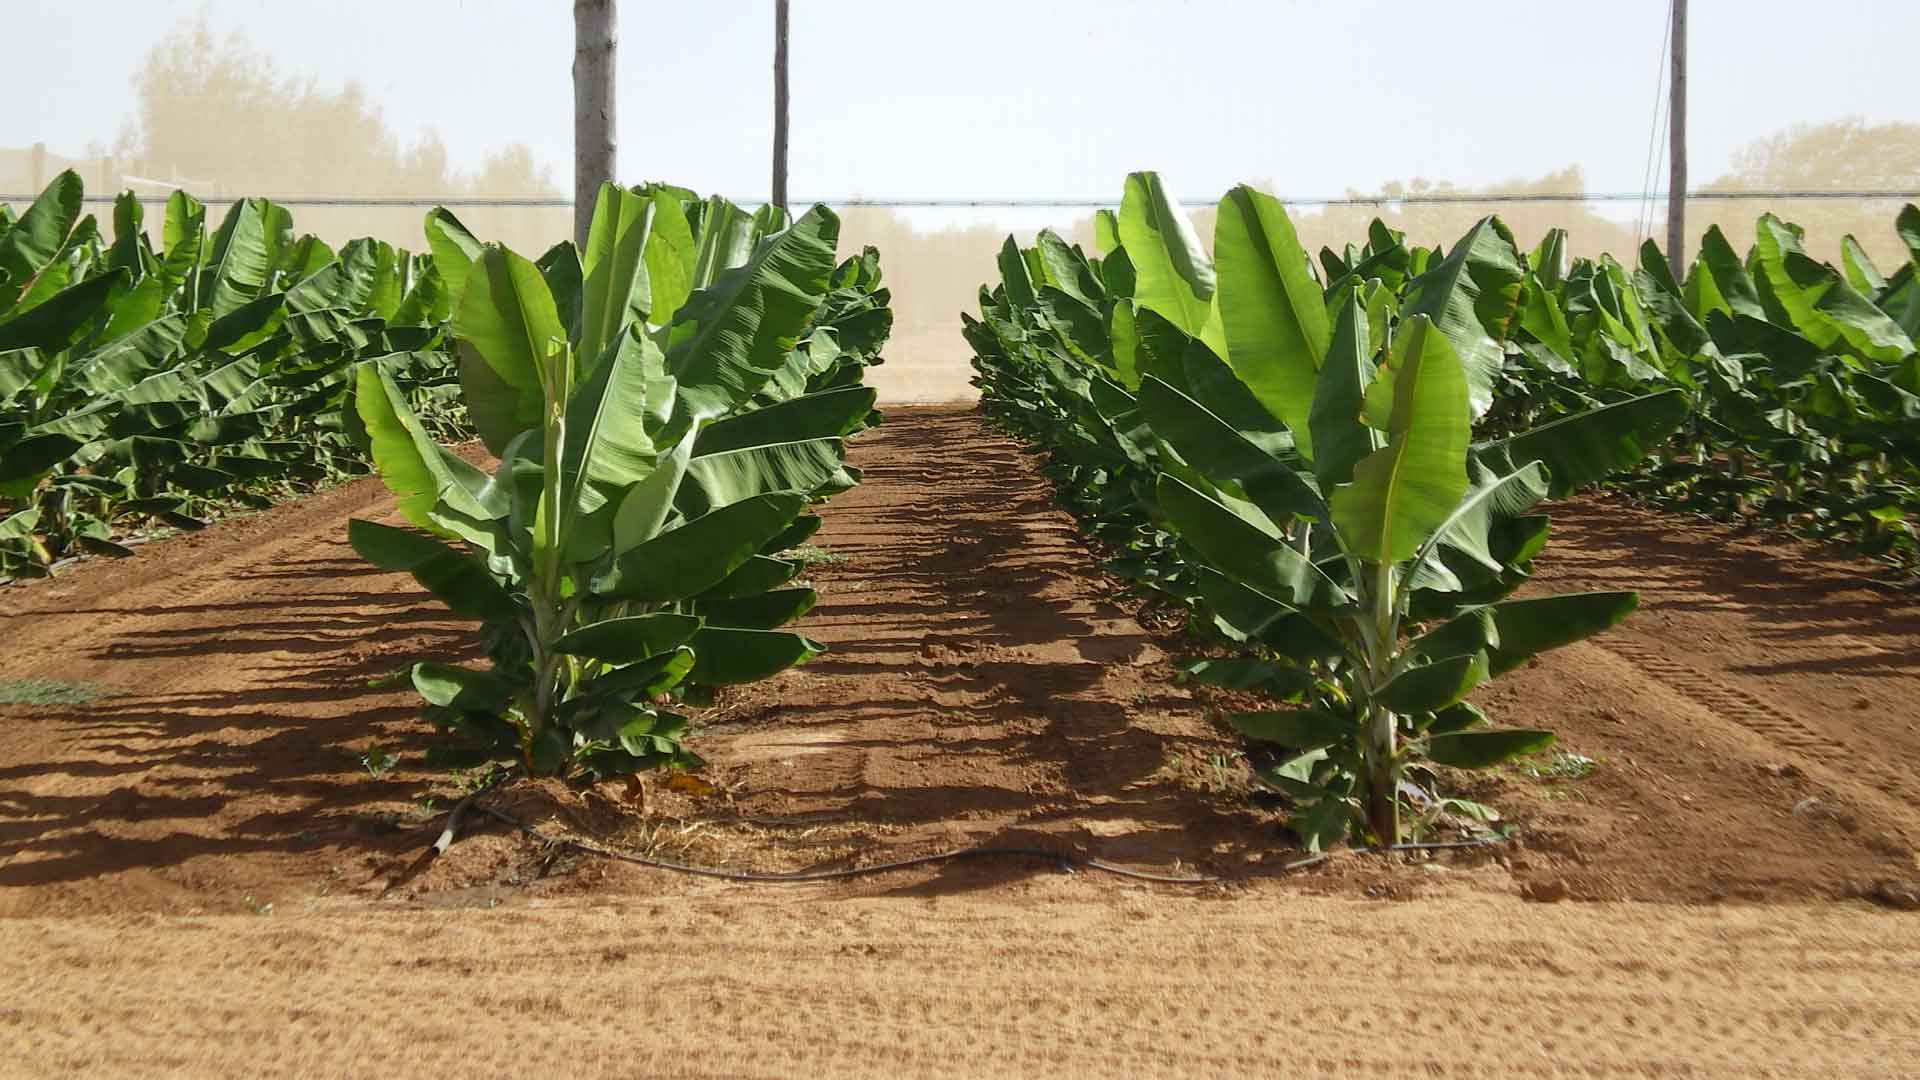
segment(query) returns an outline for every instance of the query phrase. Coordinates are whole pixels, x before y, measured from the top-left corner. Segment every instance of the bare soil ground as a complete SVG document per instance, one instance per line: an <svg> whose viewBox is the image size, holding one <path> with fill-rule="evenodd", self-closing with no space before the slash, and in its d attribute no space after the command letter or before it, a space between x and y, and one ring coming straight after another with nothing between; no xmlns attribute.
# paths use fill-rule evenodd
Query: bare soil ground
<svg viewBox="0 0 1920 1080"><path fill-rule="evenodd" d="M713 765L698 782L650 780L643 797L522 785L501 803L546 829L671 858L760 870L844 866L984 842L1033 847L1227 879L1209 887L1149 887L1017 861L954 863L823 886L752 888L578 857L488 825L410 880L457 787L420 767L411 692L369 683L418 658L464 655L468 635L402 576L371 571L344 544L347 516L394 519L379 486L366 482L0 594L1 681L43 677L112 691L89 705L0 705L0 916L2 1031L28 1049L0 1069L200 1073L241 1053L275 1071L412 1073L550 1059L592 1073L743 1075L1060 1072L1514 1075L1800 1075L1906 1071L1915 1059L1920 961L1908 918L1882 909L1915 903L1920 700L1920 598L1875 587L1860 564L1594 499L1561 504L1537 588L1640 588L1643 609L1619 629L1507 675L1480 696L1498 721L1561 731L1563 748L1598 761L1586 779L1558 780L1514 768L1461 783L1521 825L1515 845L1392 863L1348 854L1300 871L1275 813L1249 799L1245 766L1202 698L1169 679L1179 637L1142 630L1018 446L953 409L902 409L855 447L868 482L830 505L812 578L823 600L801 625L833 648L816 662L722 700L696 744ZM375 747L405 754L377 777L359 759Z"/></svg>
<svg viewBox="0 0 1920 1080"><path fill-rule="evenodd" d="M0 920L0 1029L8 1049L0 1074L49 1075L876 1077L958 1076L1273 1077L1910 1077L1920 1045L1920 979L1909 917L1837 907L1538 904L1474 896L1401 904L1322 898L1208 900L1131 887L1090 892L1045 879L1032 890L922 899L810 899L793 893L460 911L348 910L306 914Z"/></svg>

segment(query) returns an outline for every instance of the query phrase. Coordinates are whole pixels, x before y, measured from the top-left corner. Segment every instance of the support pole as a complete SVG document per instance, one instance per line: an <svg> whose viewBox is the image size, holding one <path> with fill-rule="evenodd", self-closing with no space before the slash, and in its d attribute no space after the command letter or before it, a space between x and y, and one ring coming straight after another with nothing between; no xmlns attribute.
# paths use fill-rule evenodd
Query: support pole
<svg viewBox="0 0 1920 1080"><path fill-rule="evenodd" d="M574 211L576 244L584 249L600 184L614 180L616 167L615 124L615 75L617 0L574 0L575 38L576 47L573 68L575 107L574 143L575 155Z"/></svg>
<svg viewBox="0 0 1920 1080"><path fill-rule="evenodd" d="M1671 271L1676 280L1683 280L1687 263L1685 251L1687 183L1686 130L1687 0L1672 0L1671 48L1670 150L1667 250Z"/></svg>
<svg viewBox="0 0 1920 1080"><path fill-rule="evenodd" d="M789 48L788 42L789 0L775 0L774 111L774 130L771 193L771 202L783 210L787 207L789 88L788 80Z"/></svg>

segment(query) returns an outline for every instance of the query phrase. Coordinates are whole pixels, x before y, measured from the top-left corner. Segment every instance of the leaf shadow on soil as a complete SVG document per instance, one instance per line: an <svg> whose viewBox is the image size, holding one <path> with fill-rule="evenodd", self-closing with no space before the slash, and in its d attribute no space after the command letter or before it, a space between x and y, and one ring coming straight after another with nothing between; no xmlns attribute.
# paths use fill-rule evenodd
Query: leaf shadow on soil
<svg viewBox="0 0 1920 1080"><path fill-rule="evenodd" d="M351 559L315 558L237 573L238 580L267 582L274 596L172 606L130 614L122 609L103 609L132 623L95 649L90 661L195 662L188 688L125 686L121 695L76 708L0 709L64 733L58 758L0 766L0 886L39 885L179 864L202 856L300 852L331 846L380 850L418 842L366 808L405 802L420 790L422 775L400 769L375 777L359 765L357 747L417 743L421 729L409 692L369 687L368 682L417 657L464 652L471 635L413 590L354 592L354 585L375 586L383 574ZM341 586L308 594L294 584L301 581Z"/></svg>
<svg viewBox="0 0 1920 1080"><path fill-rule="evenodd" d="M1754 675L1814 672L1863 676L1910 676L1920 672L1920 593L1887 585L1804 542L1783 536L1730 539L1724 528L1711 528L1670 515L1656 515L1595 500L1556 503L1550 508L1557 537L1547 556L1556 576L1588 579L1608 586L1660 591L1660 607L1675 611L1734 613L1763 625L1754 633L1759 640L1799 645L1829 637L1870 647L1837 650L1843 655L1769 660L1736 669Z"/></svg>
<svg viewBox="0 0 1920 1080"><path fill-rule="evenodd" d="M1185 692L1168 688L1152 637L1135 624L1028 458L1006 449L983 453L978 419L954 413L879 429L866 484L830 508L822 544L849 559L818 571L822 600L800 627L831 650L788 678L750 689L736 711L748 716L713 726L714 762L730 766L750 813L814 815L871 826L862 852L801 863L808 869L831 869L963 846L1018 846L1151 866L1217 864L1237 874L1264 853L1290 849L1271 816L1207 795L1167 765L1176 753L1231 752L1232 744ZM969 890L1059 870L1046 860L996 859L946 863L928 877L883 886L910 896Z"/></svg>

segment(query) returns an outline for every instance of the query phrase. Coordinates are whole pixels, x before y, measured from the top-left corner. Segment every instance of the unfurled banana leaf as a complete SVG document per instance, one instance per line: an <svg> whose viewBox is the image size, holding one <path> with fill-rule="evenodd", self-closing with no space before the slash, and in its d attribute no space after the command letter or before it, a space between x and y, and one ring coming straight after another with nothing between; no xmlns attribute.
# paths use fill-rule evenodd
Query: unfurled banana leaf
<svg viewBox="0 0 1920 1080"><path fill-rule="evenodd" d="M1207 337L1217 352L1227 352L1212 309L1216 283L1215 270L1184 210L1164 188L1157 174L1149 172L1129 174L1118 218L1118 232L1135 276L1133 299L1140 306L1157 312L1192 337Z"/></svg>
<svg viewBox="0 0 1920 1080"><path fill-rule="evenodd" d="M1322 363L1328 352L1331 333L1324 297L1283 208L1277 200L1242 184L1222 199L1215 229L1214 255L1219 268L1219 308L1227 347L1226 358L1235 375L1268 410L1287 424L1301 454L1312 460L1314 451L1308 420Z"/></svg>
<svg viewBox="0 0 1920 1080"><path fill-rule="evenodd" d="M717 419L742 407L787 362L807 318L824 298L839 230L838 218L823 207L815 207L786 229L765 238L745 262L716 275L711 285L693 293L676 314L667 352L668 368L680 382L682 403L690 416L702 420Z"/></svg>

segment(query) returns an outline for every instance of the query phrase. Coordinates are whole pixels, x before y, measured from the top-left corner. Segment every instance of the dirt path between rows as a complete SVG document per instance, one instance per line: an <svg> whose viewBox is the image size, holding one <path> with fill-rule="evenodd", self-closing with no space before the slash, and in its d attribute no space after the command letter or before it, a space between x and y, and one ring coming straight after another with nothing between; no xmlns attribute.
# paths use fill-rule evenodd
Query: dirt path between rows
<svg viewBox="0 0 1920 1080"><path fill-rule="evenodd" d="M63 1075L876 1077L1658 1077L1801 1078L1911 1075L1920 1043L1920 983L1909 919L1852 909L1530 904L1487 898L1396 904L1299 897L1285 903L1193 899L1133 888L1090 896L1052 887L1039 894L815 901L789 895L532 909L0 920L0 1035L9 1047L0 1074Z"/></svg>
<svg viewBox="0 0 1920 1080"><path fill-rule="evenodd" d="M830 504L811 578L823 597L801 626L833 649L814 663L725 698L700 725L701 782L649 781L644 800L525 787L502 802L545 828L658 855L750 869L831 868L979 843L1034 847L1228 879L1196 890L1063 874L1045 862L982 861L771 891L569 856L494 826L479 829L416 880L399 873L429 841L456 789L420 764L411 693L370 683L418 658L462 656L469 634L400 577L360 565L343 540L347 516L391 519L391 500L367 482L0 593L0 681L45 677L113 691L88 705L0 705L0 916L0 1032L27 1049L0 1070L199 1074L243 1058L264 1071L410 1074L547 1062L590 1074L794 1075L1005 1074L1013 1069L1178 1074L1826 1075L1888 1072L1920 1051L1920 957L1909 916L1880 909L1912 899L1920 825L1910 775L1920 749L1920 601L1873 587L1859 565L1593 500L1562 504L1537 588L1641 588L1643 609L1622 628L1510 674L1479 696L1500 722L1560 730L1564 749L1597 760L1591 777L1566 781L1512 769L1465 783L1521 826L1515 845L1395 864L1347 854L1298 872L1276 810L1250 798L1246 770L1206 698L1170 680L1180 637L1143 630L1056 505L1029 454L957 409L901 409L854 448L868 482ZM376 747L404 754L377 777L360 759ZM1641 902L1525 904L1520 898Z"/></svg>

